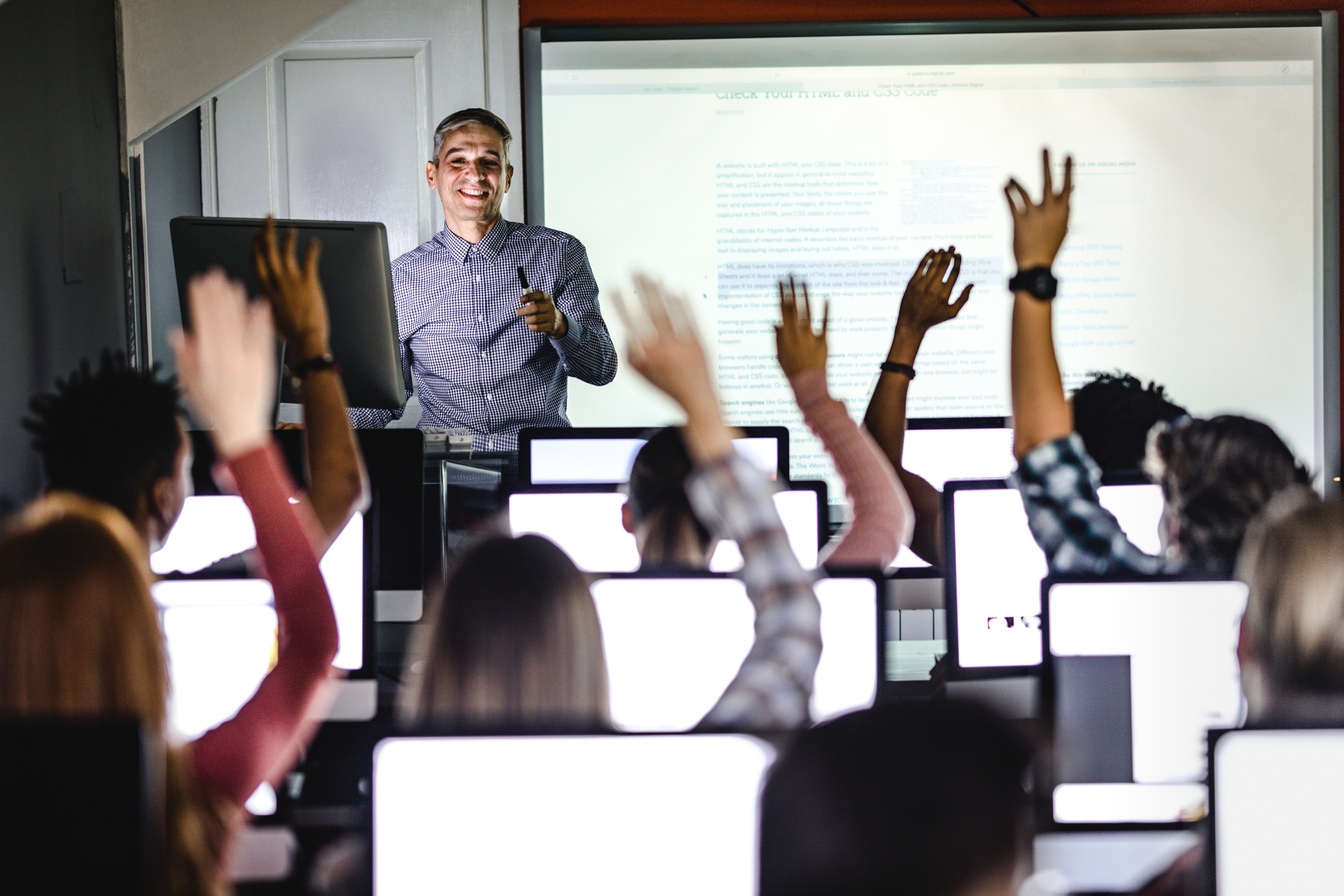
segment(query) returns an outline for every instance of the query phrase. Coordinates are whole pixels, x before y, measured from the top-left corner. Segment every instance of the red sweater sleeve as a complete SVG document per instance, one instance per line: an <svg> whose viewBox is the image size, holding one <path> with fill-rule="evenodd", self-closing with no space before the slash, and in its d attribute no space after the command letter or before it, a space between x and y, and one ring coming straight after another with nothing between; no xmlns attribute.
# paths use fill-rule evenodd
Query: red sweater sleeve
<svg viewBox="0 0 1344 896"><path fill-rule="evenodd" d="M233 718L201 736L189 746L197 776L206 790L241 808L260 782L273 781L288 770L314 727L307 722L319 702L337 650L338 636L333 610L318 564L318 526L306 504L290 502L297 491L273 442L228 460L228 467L255 521L260 559L273 590L279 629L278 661L253 696Z"/></svg>
<svg viewBox="0 0 1344 896"><path fill-rule="evenodd" d="M845 487L853 509L853 520L848 530L822 559L837 564L875 565L883 569L892 562L908 535L913 519L909 501L890 464L871 437L850 417L844 404L830 395L827 389L824 368L805 370L789 379L805 422L817 436L832 459Z"/></svg>

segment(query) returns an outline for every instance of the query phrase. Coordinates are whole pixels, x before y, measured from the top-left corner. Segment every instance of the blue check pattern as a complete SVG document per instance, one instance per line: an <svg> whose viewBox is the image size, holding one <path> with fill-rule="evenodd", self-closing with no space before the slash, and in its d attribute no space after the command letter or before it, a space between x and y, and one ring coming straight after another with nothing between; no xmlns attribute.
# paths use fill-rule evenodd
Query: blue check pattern
<svg viewBox="0 0 1344 896"><path fill-rule="evenodd" d="M1021 493L1032 533L1044 553L1051 573L1102 575L1110 573L1133 573L1148 575L1180 571L1180 562L1146 554L1128 540L1115 517L1100 504L1098 492L1102 473L1088 454L1080 437L1074 433L1066 437L1042 444L1023 457L1009 481Z"/></svg>
<svg viewBox="0 0 1344 896"><path fill-rule="evenodd" d="M567 233L500 220L478 244L471 244L445 228L432 239L394 260L392 270L403 374L408 390L412 388L412 374L422 409L422 426L466 427L474 432L476 450L516 451L518 430L527 426L567 426L567 376L603 386L616 376L617 356L598 303L598 290L582 244ZM531 288L548 291L568 322L568 333L559 340L532 332L516 314L523 292L516 272L522 266ZM357 428L379 428L400 416L400 412L351 408L351 421Z"/></svg>

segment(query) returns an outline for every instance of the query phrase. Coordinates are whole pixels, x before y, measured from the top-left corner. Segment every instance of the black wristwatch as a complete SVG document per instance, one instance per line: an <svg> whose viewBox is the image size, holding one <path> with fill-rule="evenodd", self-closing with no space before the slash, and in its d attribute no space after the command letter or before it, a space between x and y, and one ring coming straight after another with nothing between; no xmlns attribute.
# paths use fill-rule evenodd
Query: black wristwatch
<svg viewBox="0 0 1344 896"><path fill-rule="evenodd" d="M1050 300L1056 297L1058 286L1058 280L1053 275L1049 267L1042 266L1020 271L1008 281L1008 287L1010 291L1024 291L1040 301Z"/></svg>

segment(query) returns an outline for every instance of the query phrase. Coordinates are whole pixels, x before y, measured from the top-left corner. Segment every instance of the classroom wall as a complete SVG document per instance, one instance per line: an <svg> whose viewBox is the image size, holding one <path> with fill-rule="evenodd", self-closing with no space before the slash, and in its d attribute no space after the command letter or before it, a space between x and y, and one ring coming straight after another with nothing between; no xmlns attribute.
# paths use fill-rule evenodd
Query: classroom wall
<svg viewBox="0 0 1344 896"><path fill-rule="evenodd" d="M0 144L0 392L0 513L34 496L40 485L39 465L21 423L31 394L48 388L82 358L96 357L102 349L127 349L126 218L126 157L119 94L115 0L10 0L0 7L0 121L5 129Z"/></svg>

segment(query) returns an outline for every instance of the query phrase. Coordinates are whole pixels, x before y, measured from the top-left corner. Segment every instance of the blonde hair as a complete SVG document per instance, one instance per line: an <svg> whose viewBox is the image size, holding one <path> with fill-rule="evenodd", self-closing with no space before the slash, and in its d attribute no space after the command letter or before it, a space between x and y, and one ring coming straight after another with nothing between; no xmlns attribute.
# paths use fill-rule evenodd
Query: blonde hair
<svg viewBox="0 0 1344 896"><path fill-rule="evenodd" d="M1301 488L1279 495L1249 530L1237 566L1237 577L1248 584L1249 594L1243 629L1249 638L1270 699L1292 695L1344 695L1344 499L1337 497L1321 502L1310 489Z"/></svg>
<svg viewBox="0 0 1344 896"><path fill-rule="evenodd" d="M202 794L183 749L167 747L165 738L168 673L156 608L151 598L147 548L128 520L114 508L70 493L54 492L24 510L0 539L0 665L0 712L11 716L86 717L109 716L136 718L152 741L164 743L166 849L162 887L165 893L228 893L220 871L219 851L225 841L229 820L224 806Z"/></svg>
<svg viewBox="0 0 1344 896"><path fill-rule="evenodd" d="M531 535L516 537L488 536L466 551L437 594L412 650L414 677L403 692L400 708L402 721L412 724L509 727L550 726L593 727L609 725L607 675L600 628L586 578L561 549L542 537Z"/></svg>

